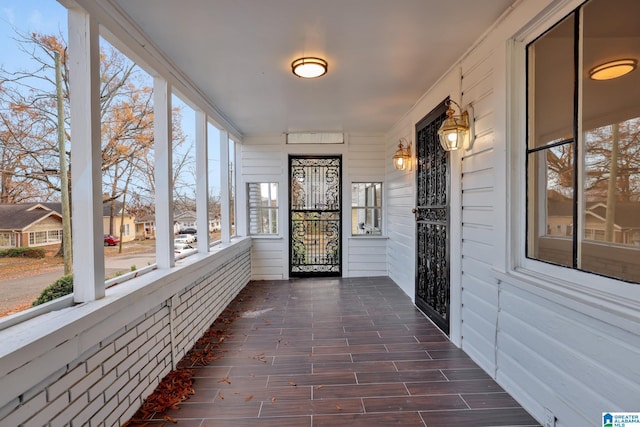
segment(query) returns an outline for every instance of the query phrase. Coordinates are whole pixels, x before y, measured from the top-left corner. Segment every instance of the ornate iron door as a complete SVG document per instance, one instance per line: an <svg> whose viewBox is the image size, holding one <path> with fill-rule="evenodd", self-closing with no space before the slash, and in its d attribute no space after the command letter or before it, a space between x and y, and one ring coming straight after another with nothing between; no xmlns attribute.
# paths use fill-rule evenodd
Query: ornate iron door
<svg viewBox="0 0 640 427"><path fill-rule="evenodd" d="M447 334L449 331L449 293L450 289L449 262L449 155L441 146L436 133L446 116L446 106L443 102L416 125L417 177L417 191L415 215L416 221L417 262L416 283L416 305L437 325Z"/></svg>
<svg viewBox="0 0 640 427"><path fill-rule="evenodd" d="M289 161L290 193L290 275L294 277L309 276L341 276L341 158L337 156L327 157L290 156Z"/></svg>

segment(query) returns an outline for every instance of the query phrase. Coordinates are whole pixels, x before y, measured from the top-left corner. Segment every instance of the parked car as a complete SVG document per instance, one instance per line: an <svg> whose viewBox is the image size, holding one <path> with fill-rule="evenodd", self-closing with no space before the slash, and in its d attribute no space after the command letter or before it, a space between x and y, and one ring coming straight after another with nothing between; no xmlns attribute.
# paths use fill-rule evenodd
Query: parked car
<svg viewBox="0 0 640 427"><path fill-rule="evenodd" d="M180 239L185 240L185 243L189 244L195 242L196 240L195 234L178 234L177 236L176 234L174 241L176 241L176 242Z"/></svg>
<svg viewBox="0 0 640 427"><path fill-rule="evenodd" d="M180 235L181 234L190 234L194 235L197 233L197 229L193 227L190 227L179 230Z"/></svg>
<svg viewBox="0 0 640 427"><path fill-rule="evenodd" d="M104 246L114 246L120 243L120 239L117 237L109 234L105 234L104 237Z"/></svg>
<svg viewBox="0 0 640 427"><path fill-rule="evenodd" d="M181 254L189 251L194 249L191 245L183 243L177 243L175 244L174 245L174 250L175 254Z"/></svg>
<svg viewBox="0 0 640 427"><path fill-rule="evenodd" d="M174 241L174 245L189 245L190 242L185 238L175 238Z"/></svg>

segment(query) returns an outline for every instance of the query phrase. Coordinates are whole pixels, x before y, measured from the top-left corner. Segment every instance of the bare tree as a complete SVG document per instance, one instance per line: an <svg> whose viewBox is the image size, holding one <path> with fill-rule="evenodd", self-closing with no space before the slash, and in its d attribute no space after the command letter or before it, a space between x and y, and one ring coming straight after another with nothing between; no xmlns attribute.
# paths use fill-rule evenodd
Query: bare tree
<svg viewBox="0 0 640 427"><path fill-rule="evenodd" d="M69 110L69 76L65 43L63 37L33 33L25 34L16 31L15 40L21 50L31 58L33 66L30 70L10 70L0 67L0 202L53 201L60 199L60 167L57 134L60 129L65 140L63 152L70 170L72 170ZM153 172L153 97L150 77L120 52L108 45L102 45L100 63L101 72L100 105L101 111L103 191L106 202L123 201L131 183L150 194L154 195ZM55 54L60 54L64 118L62 130L58 122L59 113L56 107ZM173 123L174 145L182 145L185 139L180 124L180 110L175 108Z"/></svg>

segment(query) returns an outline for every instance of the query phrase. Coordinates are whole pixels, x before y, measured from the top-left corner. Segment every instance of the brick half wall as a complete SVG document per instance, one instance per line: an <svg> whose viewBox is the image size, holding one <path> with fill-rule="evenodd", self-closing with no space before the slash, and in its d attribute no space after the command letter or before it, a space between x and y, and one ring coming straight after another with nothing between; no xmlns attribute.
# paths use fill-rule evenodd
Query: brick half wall
<svg viewBox="0 0 640 427"><path fill-rule="evenodd" d="M241 239L205 255L199 254L180 261L177 267L169 270L155 270L143 276L109 289L104 299L49 313L0 331L0 340L5 348L0 350L0 426L33 426L92 425L117 426L127 421L141 405L143 401L251 279L250 239Z"/></svg>

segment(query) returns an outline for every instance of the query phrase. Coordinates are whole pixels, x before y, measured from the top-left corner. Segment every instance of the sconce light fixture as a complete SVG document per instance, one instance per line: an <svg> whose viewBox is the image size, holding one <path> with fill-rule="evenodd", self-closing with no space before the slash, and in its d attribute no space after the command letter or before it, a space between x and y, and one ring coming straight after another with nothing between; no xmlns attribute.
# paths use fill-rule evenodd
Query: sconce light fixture
<svg viewBox="0 0 640 427"><path fill-rule="evenodd" d="M621 59L607 62L594 67L589 72L589 77L593 80L609 80L617 78L636 70L638 61L635 59Z"/></svg>
<svg viewBox="0 0 640 427"><path fill-rule="evenodd" d="M473 110L470 104L467 109L463 111L459 104L454 101L449 99L447 102L448 109L446 113L447 117L441 125L437 133L441 144L445 151L450 151L457 150L463 146L468 150L472 145L475 137L473 127L473 117L470 118L469 109L473 115ZM460 114L456 116L455 111L452 107L452 103L458 107Z"/></svg>
<svg viewBox="0 0 640 427"><path fill-rule="evenodd" d="M292 72L297 76L303 78L314 78L319 77L327 73L328 68L328 64L326 60L320 58L314 57L303 57L293 61L291 65L292 67Z"/></svg>
<svg viewBox="0 0 640 427"><path fill-rule="evenodd" d="M407 141L403 136L399 141L398 149L395 153L393 157L393 161L394 167L398 170L403 170L411 168L411 143Z"/></svg>

